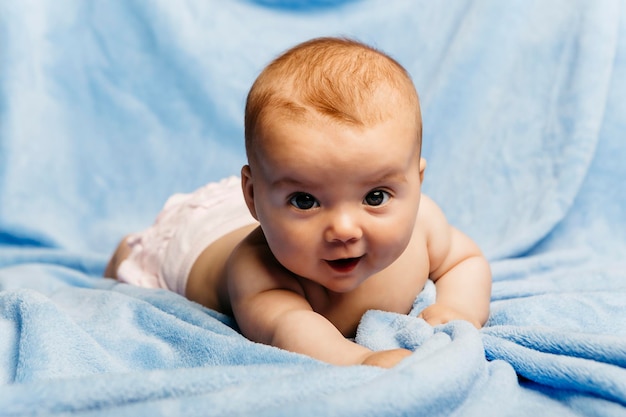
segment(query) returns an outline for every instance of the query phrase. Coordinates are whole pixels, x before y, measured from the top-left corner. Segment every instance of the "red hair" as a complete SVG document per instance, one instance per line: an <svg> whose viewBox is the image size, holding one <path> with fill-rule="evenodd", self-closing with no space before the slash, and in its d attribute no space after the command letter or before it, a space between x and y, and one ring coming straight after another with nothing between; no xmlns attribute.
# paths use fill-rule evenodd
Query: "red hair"
<svg viewBox="0 0 626 417"><path fill-rule="evenodd" d="M351 39L326 37L313 39L295 46L278 57L263 70L252 86L247 97L245 116L245 132L246 150L249 160L253 153L254 139L268 114L292 117L305 117L308 112L313 111L339 122L357 125L372 125L393 115L398 105L408 105L414 108L419 128L417 140L421 143L421 121L418 96L408 72L396 61L386 54L360 42Z"/></svg>

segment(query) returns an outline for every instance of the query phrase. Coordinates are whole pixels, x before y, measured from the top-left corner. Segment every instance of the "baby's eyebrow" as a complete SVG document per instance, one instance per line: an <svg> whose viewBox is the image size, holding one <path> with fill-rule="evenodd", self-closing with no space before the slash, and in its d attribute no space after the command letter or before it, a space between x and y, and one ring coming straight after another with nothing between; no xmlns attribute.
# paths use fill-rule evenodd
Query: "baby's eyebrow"
<svg viewBox="0 0 626 417"><path fill-rule="evenodd" d="M275 188L304 188L309 189L318 187L318 185L309 182L305 182L291 177L281 177L276 179L271 182L271 186Z"/></svg>
<svg viewBox="0 0 626 417"><path fill-rule="evenodd" d="M378 175L373 175L372 178L374 179L365 181L366 185L377 185L387 183L391 183L406 182L407 178L404 172L394 170Z"/></svg>
<svg viewBox="0 0 626 417"><path fill-rule="evenodd" d="M386 171L381 173L377 172L370 175L364 175L363 180L359 182L365 187L372 187L392 183L404 183L408 181L406 175L402 170L393 170ZM324 188L327 184L302 180L294 177L283 176L275 179L270 182L270 185L274 188L299 188L309 190L314 190Z"/></svg>

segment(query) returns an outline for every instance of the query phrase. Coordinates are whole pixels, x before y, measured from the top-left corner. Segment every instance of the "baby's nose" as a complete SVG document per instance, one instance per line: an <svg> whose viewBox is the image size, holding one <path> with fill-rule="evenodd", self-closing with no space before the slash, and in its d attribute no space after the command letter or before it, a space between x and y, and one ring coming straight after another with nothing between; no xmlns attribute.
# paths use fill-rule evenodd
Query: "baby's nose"
<svg viewBox="0 0 626 417"><path fill-rule="evenodd" d="M356 218L348 212L342 211L343 212L334 213L331 217L328 226L325 231L325 239L329 242L341 242L346 243L352 241L358 240L363 236L363 232Z"/></svg>

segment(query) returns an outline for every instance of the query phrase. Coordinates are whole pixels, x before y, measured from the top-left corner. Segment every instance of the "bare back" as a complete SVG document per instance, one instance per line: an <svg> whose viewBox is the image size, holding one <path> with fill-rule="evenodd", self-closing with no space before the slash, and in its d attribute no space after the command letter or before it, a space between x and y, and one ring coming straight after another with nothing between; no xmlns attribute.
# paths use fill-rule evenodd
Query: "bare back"
<svg viewBox="0 0 626 417"><path fill-rule="evenodd" d="M221 237L205 248L193 265L188 278L185 296L189 299L212 309L228 315L233 315L228 294L226 264L229 257L234 250L258 225L252 224L235 230Z"/></svg>

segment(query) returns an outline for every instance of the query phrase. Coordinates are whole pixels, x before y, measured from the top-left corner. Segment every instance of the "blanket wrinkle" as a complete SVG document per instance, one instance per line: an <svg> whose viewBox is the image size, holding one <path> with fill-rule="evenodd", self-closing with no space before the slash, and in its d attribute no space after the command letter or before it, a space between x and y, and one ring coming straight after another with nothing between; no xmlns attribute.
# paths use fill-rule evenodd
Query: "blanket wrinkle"
<svg viewBox="0 0 626 417"><path fill-rule="evenodd" d="M505 360L513 366L518 374L532 381L555 388L573 390L584 393L591 393L602 398L606 398L626 406L626 401L623 400L626 392L626 382L623 377L624 369L618 366L597 361L559 354L544 353L536 350L527 348L498 338L487 336L484 340L488 358Z"/></svg>
<svg viewBox="0 0 626 417"><path fill-rule="evenodd" d="M549 354L564 355L600 362L612 364L626 369L626 344L620 335L613 335L597 334L591 339L587 333L578 333L562 329L554 330L541 327L493 326L484 330L482 334L508 341L530 349Z"/></svg>

